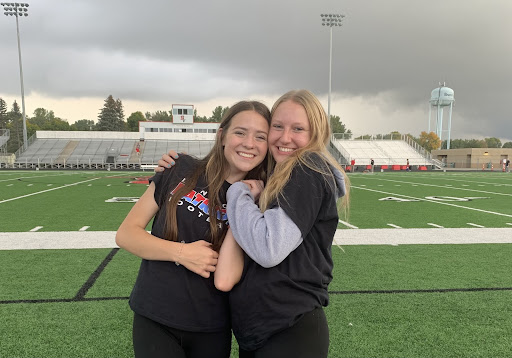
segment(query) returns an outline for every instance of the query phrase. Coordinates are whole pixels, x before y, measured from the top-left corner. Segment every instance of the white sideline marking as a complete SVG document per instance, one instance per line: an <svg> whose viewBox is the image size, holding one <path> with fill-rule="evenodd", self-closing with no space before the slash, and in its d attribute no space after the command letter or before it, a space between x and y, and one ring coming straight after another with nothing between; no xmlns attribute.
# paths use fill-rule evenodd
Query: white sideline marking
<svg viewBox="0 0 512 358"><path fill-rule="evenodd" d="M381 229L361 229L357 230L343 229L336 230L333 245L347 246L352 245L388 245L421 244L475 244L512 243L512 228L451 228L395 229L391 228ZM117 248L115 241L116 231L103 231L43 232L0 232L0 250L52 249L78 249L101 248Z"/></svg>
<svg viewBox="0 0 512 358"><path fill-rule="evenodd" d="M506 225L511 225L512 227L512 223L506 223Z"/></svg>
<svg viewBox="0 0 512 358"><path fill-rule="evenodd" d="M340 223L352 229L357 229L359 228L346 222L341 220L339 220L339 224Z"/></svg>
<svg viewBox="0 0 512 358"><path fill-rule="evenodd" d="M36 232L43 228L43 226L36 226L36 227L30 230L30 232Z"/></svg>
<svg viewBox="0 0 512 358"><path fill-rule="evenodd" d="M47 184L48 188L50 186L53 186L53 184Z"/></svg>
<svg viewBox="0 0 512 358"><path fill-rule="evenodd" d="M426 223L429 225L439 228L443 228L445 227L432 223Z"/></svg>
<svg viewBox="0 0 512 358"><path fill-rule="evenodd" d="M462 186L467 187L470 185L464 184L462 184Z"/></svg>
<svg viewBox="0 0 512 358"><path fill-rule="evenodd" d="M353 245L382 245L425 244L481 244L504 243L512 243L512 228L449 228L397 229L388 228L386 229L365 229L353 230L341 229L337 230L334 239L333 244L344 246Z"/></svg>
<svg viewBox="0 0 512 358"><path fill-rule="evenodd" d="M86 231L90 226L84 226L78 230L80 231L83 232L81 231Z"/></svg>
<svg viewBox="0 0 512 358"><path fill-rule="evenodd" d="M33 186L33 184L29 184L27 185L28 187Z"/></svg>
<svg viewBox="0 0 512 358"><path fill-rule="evenodd" d="M91 184L86 185L89 186L89 187L93 185Z"/></svg>
<svg viewBox="0 0 512 358"><path fill-rule="evenodd" d="M13 186L12 182L11 184L6 185L8 186Z"/></svg>
<svg viewBox="0 0 512 358"><path fill-rule="evenodd" d="M485 228L485 226L480 225L472 223L467 223L468 225L480 228Z"/></svg>
<svg viewBox="0 0 512 358"><path fill-rule="evenodd" d="M481 190L462 188L454 187L450 187L450 189L468 191L470 191L482 193L499 195L508 196L512 196L512 194L505 193L495 192ZM393 182L398 182L404 184L416 184L418 183L405 181L386 179L380 178L364 177L365 179L374 180ZM446 188L446 186L433 184L421 183L417 185L432 187L441 188Z"/></svg>
<svg viewBox="0 0 512 358"><path fill-rule="evenodd" d="M366 190L395 196L397 196L429 202L438 204L443 205L451 206L460 208L470 210L496 215L508 217L512 217L512 215L495 212L480 209L469 207L462 206L445 202L410 196L402 194L393 193L382 191L367 188L363 188L356 186L351 186L351 188Z"/></svg>
<svg viewBox="0 0 512 358"><path fill-rule="evenodd" d="M44 175L35 175L31 176L21 177L6 179L1 179L0 182L17 180L28 179L39 178L43 178L55 176L56 176L60 177L64 175L61 172L60 174ZM79 172L73 172L64 174L65 175L77 175L82 174Z"/></svg>
<svg viewBox="0 0 512 358"><path fill-rule="evenodd" d="M389 224L389 222L387 225L392 227L395 228L400 229L403 228L394 224Z"/></svg>
<svg viewBox="0 0 512 358"><path fill-rule="evenodd" d="M68 187L76 185L90 181L99 179L101 178L94 178L88 180L75 183L71 184L67 184L62 186L49 189L33 193L25 195L18 197L8 199L0 201L0 204L11 201L27 197L43 193L51 191Z"/></svg>
<svg viewBox="0 0 512 358"><path fill-rule="evenodd" d="M110 187L111 185L112 184L108 184L107 187Z"/></svg>

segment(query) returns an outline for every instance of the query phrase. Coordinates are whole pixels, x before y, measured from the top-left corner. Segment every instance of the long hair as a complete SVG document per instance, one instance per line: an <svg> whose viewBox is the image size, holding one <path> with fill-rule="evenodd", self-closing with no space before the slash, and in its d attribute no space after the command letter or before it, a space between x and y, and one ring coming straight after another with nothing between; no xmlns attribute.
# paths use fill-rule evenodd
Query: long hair
<svg viewBox="0 0 512 358"><path fill-rule="evenodd" d="M215 142L213 147L206 157L202 159L196 159L196 165L194 169L190 174L185 176L184 185L172 194L171 198L167 202L167 215L165 225L165 239L173 241L178 241L178 236L176 211L177 205L181 198L195 188L201 175L205 176L206 181L208 188L208 207L210 223L210 230L209 234L211 239L213 249L218 251L224 239L227 229L225 225L218 226L219 222L217 216L217 212L223 206L219 195L225 180L225 176L229 169L229 164L224 154L224 148L222 143L229 129L232 122L232 118L237 114L244 111L254 111L262 116L270 124L270 111L265 105L257 101L240 101L231 107L225 114L219 126L222 130L218 131ZM246 179L256 179L266 181L268 161L268 154L263 161L246 175Z"/></svg>
<svg viewBox="0 0 512 358"><path fill-rule="evenodd" d="M279 194L288 181L292 171L296 165L304 165L320 173L324 174L328 184L334 191L335 187L334 176L329 167L337 168L344 176L346 189L346 193L342 200L338 201L338 206L346 216L348 215L349 193L350 182L346 174L340 165L328 151L327 148L331 134L330 125L325 112L320 102L314 94L307 90L293 90L286 93L278 99L272 107L271 114L273 116L278 106L284 102L291 101L300 105L305 109L310 127L311 138L307 145L297 150L293 155L281 162L276 164L273 174L270 177L265 188L260 197L259 201L261 212L265 211L273 201L279 202ZM320 166L312 161L307 153L317 153L325 164ZM327 180L329 178L333 180Z"/></svg>

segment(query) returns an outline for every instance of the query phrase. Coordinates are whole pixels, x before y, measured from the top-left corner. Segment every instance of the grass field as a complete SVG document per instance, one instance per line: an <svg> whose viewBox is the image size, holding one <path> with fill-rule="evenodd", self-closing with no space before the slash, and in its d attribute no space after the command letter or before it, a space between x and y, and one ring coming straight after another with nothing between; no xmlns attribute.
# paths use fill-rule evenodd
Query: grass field
<svg viewBox="0 0 512 358"><path fill-rule="evenodd" d="M512 244L420 245L390 245L383 242L379 245L352 245L333 247L334 279L330 286L330 305L326 308L331 334L330 357L512 357ZM55 250L0 250L0 357L132 357L131 338L131 311L126 303L141 261L127 252L113 248ZM512 175L501 173L400 173L351 174L352 190L350 217L340 222L341 234L353 230L403 228L487 228L492 236L492 228L510 228L512 233ZM73 231L115 231L133 204L132 198L140 196L146 188L145 184L136 184L134 179L149 174L121 172L0 171L0 233L34 231L51 239L52 232L67 231L73 241ZM237 346L234 340L232 357L237 357Z"/></svg>

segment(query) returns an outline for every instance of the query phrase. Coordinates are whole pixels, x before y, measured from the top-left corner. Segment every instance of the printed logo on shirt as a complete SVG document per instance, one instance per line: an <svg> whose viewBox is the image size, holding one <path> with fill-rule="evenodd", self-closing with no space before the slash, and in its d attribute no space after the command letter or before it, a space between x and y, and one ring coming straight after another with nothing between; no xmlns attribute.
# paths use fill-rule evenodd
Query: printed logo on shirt
<svg viewBox="0 0 512 358"><path fill-rule="evenodd" d="M206 220L207 222L211 221L209 219L208 207L209 201L207 197L207 191L198 192L192 189L188 194L182 197L180 201L178 201L178 206L186 205L188 211L193 212L198 211L198 217L202 217L204 215L208 216ZM221 208L217 210L217 219L223 221L227 220L226 206L224 203ZM180 188L184 186L184 178L171 192L171 196L175 194Z"/></svg>

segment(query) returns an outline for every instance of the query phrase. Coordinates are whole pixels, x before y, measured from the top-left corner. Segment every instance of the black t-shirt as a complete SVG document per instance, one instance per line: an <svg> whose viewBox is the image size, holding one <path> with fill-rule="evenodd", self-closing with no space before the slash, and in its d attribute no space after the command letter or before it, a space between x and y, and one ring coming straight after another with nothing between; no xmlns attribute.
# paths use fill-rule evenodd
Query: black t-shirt
<svg viewBox="0 0 512 358"><path fill-rule="evenodd" d="M246 255L242 281L232 289L230 297L233 330L241 348L248 350L260 348L271 335L291 326L306 313L314 309L328 304L328 285L331 281L333 264L331 253L332 242L338 223L338 215L333 187L326 182L332 179L304 166L296 166L293 170L290 179L281 193L280 206L298 227L302 233L303 241L283 262L274 267L266 269L256 263Z"/></svg>
<svg viewBox="0 0 512 358"><path fill-rule="evenodd" d="M177 266L174 262L145 260L143 258L136 282L130 297L130 306L134 312L167 326L183 330L197 332L215 332L230 328L230 317L227 294L216 289L214 285L213 275L206 279L190 271L182 265ZM205 177L201 175L194 190L182 198L177 207L178 240L189 243L201 240L211 241L209 237L209 220L207 200L208 198ZM160 207L155 217L152 228L152 234L160 238L164 237L164 224L167 213L165 203L169 199L169 195L196 166L195 159L182 154L174 167L156 175L152 179L155 184L155 200ZM221 192L220 198L224 206L218 214L223 225L228 221L225 212L225 194L230 184L225 182Z"/></svg>

